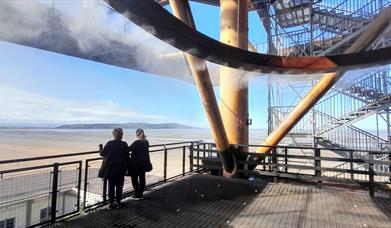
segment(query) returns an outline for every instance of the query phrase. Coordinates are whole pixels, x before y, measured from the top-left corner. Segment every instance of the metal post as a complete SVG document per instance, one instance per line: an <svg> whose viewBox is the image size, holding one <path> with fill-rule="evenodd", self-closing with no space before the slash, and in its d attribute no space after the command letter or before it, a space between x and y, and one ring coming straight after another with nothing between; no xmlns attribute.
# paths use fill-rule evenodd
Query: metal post
<svg viewBox="0 0 391 228"><path fill-rule="evenodd" d="M288 152L288 148L286 147L284 148L284 152L285 158L284 156L285 166L285 173L288 173L288 166L287 168L288 162L288 157L287 159Z"/></svg>
<svg viewBox="0 0 391 228"><path fill-rule="evenodd" d="M199 153L200 147L198 142L197 144L197 160L196 158L197 162L197 170L198 172L200 168L199 164L200 165L199 161L200 159Z"/></svg>
<svg viewBox="0 0 391 228"><path fill-rule="evenodd" d="M205 153L206 148L206 144L204 142L203 145L203 156L205 159L205 155L206 151Z"/></svg>
<svg viewBox="0 0 391 228"><path fill-rule="evenodd" d="M354 174L353 172L354 170L353 165L353 161L351 160L350 160L349 164L350 162L350 173L351 171L350 176L351 180L355 179L354 178ZM353 159L353 151L349 151L349 159L352 159Z"/></svg>
<svg viewBox="0 0 391 228"><path fill-rule="evenodd" d="M321 187L321 169L320 171L321 166L321 162L320 158L321 156L321 152L319 148L317 148L314 150L315 164L315 169L316 167L315 174L317 178L318 186L319 187Z"/></svg>
<svg viewBox="0 0 391 228"><path fill-rule="evenodd" d="M83 202L83 209L87 208L86 207L87 194L88 182L88 172L89 164L88 160L86 160L85 165L84 181L84 185Z"/></svg>
<svg viewBox="0 0 391 228"><path fill-rule="evenodd" d="M185 174L185 164L186 160L185 162L186 158L185 160L186 152L186 146L183 146L182 161L182 176L186 175Z"/></svg>
<svg viewBox="0 0 391 228"><path fill-rule="evenodd" d="M81 186L82 172L82 161L79 161L79 165L77 169L78 169L78 174L77 191L77 200L76 205L78 213L79 212L81 208L80 205Z"/></svg>
<svg viewBox="0 0 391 228"><path fill-rule="evenodd" d="M190 172L193 172L193 143L192 141L190 148L189 162Z"/></svg>
<svg viewBox="0 0 391 228"><path fill-rule="evenodd" d="M164 177L164 182L168 181L167 180L167 149L165 145L164 146L164 175L163 179Z"/></svg>
<svg viewBox="0 0 391 228"><path fill-rule="evenodd" d="M107 179L105 178L103 182L103 204L106 204L107 200Z"/></svg>
<svg viewBox="0 0 391 228"><path fill-rule="evenodd" d="M309 49L309 55L313 55L313 12L312 1L308 1L309 7L310 18L309 22L310 30Z"/></svg>
<svg viewBox="0 0 391 228"><path fill-rule="evenodd" d="M51 223L55 223L56 219L57 207L57 202L58 184L59 165L59 163L54 163L53 168L52 174L53 174L52 184L51 199Z"/></svg>
<svg viewBox="0 0 391 228"><path fill-rule="evenodd" d="M272 166L274 183L277 183L278 169L278 163L276 154L277 152L277 148L274 148L272 151Z"/></svg>
<svg viewBox="0 0 391 228"><path fill-rule="evenodd" d="M371 153L369 153L369 164L368 162L369 170L369 190L370 196L374 197L374 169L373 158L373 154Z"/></svg>

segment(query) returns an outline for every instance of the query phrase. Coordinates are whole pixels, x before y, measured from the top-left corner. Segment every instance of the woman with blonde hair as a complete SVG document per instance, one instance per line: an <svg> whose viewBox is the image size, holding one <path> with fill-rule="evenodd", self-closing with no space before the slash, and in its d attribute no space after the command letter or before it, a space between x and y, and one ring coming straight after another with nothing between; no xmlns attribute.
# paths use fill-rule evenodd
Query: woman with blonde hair
<svg viewBox="0 0 391 228"><path fill-rule="evenodd" d="M152 170L152 165L150 161L149 152L149 143L147 139L143 129L140 128L136 130L137 141L136 139L130 146L129 149L131 152L130 165L131 169L129 170L132 181L133 188L135 193L133 199L138 200L143 199L143 194L145 187L146 182L145 177L145 173Z"/></svg>

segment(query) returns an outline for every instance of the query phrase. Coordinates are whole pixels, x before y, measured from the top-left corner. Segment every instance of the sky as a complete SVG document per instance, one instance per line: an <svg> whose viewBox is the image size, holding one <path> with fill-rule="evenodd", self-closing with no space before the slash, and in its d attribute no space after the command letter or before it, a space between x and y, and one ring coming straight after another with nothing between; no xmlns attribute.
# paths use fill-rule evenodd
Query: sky
<svg viewBox="0 0 391 228"><path fill-rule="evenodd" d="M179 80L130 70L59 54L0 41L0 105L3 109L0 113L0 125L54 125L76 123L114 122L148 122L152 123L175 122L198 127L209 127L206 118L197 89L193 84ZM266 128L267 119L263 113L267 110L266 95L266 85L263 80L253 79L250 86L250 112L255 128ZM192 3L192 8L196 21L198 30L214 38L219 40L219 8L196 3ZM255 43L259 43L264 33L255 14L250 13L250 39ZM219 88L215 88L216 95L219 96Z"/></svg>
<svg viewBox="0 0 391 228"><path fill-rule="evenodd" d="M114 123L138 122L161 123L174 122L197 127L207 128L208 124L198 92L194 84L176 79L154 75L95 62L59 54L0 41L0 106L2 110L0 114L0 126L10 125L43 126L55 126L64 124L83 123ZM267 76L251 78L249 85L249 113L253 123L250 127L256 129L267 129ZM198 31L218 40L219 36L219 8L192 2L191 5ZM256 13L249 12L249 39L252 44L258 44L266 41L266 34ZM70 7L71 3L80 5L80 1L56 1L57 7L79 16L83 11L74 12L75 7ZM374 117L358 124L362 127L374 126ZM215 92L219 100L219 88L215 87ZM47 4L52 2L47 0L39 0Z"/></svg>

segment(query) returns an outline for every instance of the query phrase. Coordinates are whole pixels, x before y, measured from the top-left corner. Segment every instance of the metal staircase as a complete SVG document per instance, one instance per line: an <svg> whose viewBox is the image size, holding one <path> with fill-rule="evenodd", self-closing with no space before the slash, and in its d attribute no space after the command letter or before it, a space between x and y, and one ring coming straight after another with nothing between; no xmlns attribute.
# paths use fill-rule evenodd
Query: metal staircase
<svg viewBox="0 0 391 228"><path fill-rule="evenodd" d="M337 148L333 152L341 156L346 158L365 159L369 159L369 154L365 152L352 154L338 150L339 149L350 149L360 151L360 150L365 151L369 150L372 151L390 151L388 141L373 134L353 126L348 126L332 133L321 136L316 136L315 138L317 145L327 148ZM334 168L343 169L366 170L369 168L365 165L360 165L356 164L352 166L352 164L348 162L344 162L332 167ZM373 171L389 173L390 171L390 166L388 165L376 164ZM378 161L389 161L390 157L388 154L373 154L373 158ZM323 175L327 176L347 178L346 173L332 172L324 171ZM323 117L323 118L334 119L334 118L326 114L316 111L316 114ZM368 178L361 175L360 178Z"/></svg>
<svg viewBox="0 0 391 228"><path fill-rule="evenodd" d="M370 21L380 12L383 7L389 5L391 0L371 0L367 1L347 0L277 0L272 5L270 12L270 17L275 23L271 25L273 32L272 39L279 55L291 56L312 55L322 54L323 52L344 41L343 49L338 49L339 52L346 48ZM257 46L260 51L266 50L267 43L262 43Z"/></svg>
<svg viewBox="0 0 391 228"><path fill-rule="evenodd" d="M323 135L314 137L316 145L325 148L331 148L331 151L340 156L346 158L369 159L368 154L366 152L351 154L345 151L350 149L358 151L389 151L390 149L388 141L371 133L358 128L354 126L348 126ZM312 127L308 126L304 127L311 115L306 115L305 119L300 121L298 125L293 129L291 131L288 138L284 140L284 144L290 146L313 146L308 144L308 141ZM275 108L272 112L274 116L273 121L277 121L283 116L288 114L287 110L293 109L295 107L291 107ZM351 167L349 162L344 162L332 167L342 169L348 169L352 168L356 170L364 170L369 168L362 165L355 165ZM319 111L314 112L316 119L324 118L322 119L335 120L336 118ZM374 171L379 172L390 172L390 167L387 165L383 165L379 164L374 166ZM374 154L374 159L380 161L389 161L390 157L389 155L379 154ZM343 173L338 173L324 172L323 175L336 177L340 177L346 175ZM300 152L304 155L308 156L312 155L310 151L301 150ZM305 162L305 164L311 164L311 162ZM304 144L300 140L300 139L304 140ZM301 161L294 161L299 163ZM285 110L282 113L281 110ZM360 178L366 178L361 176Z"/></svg>
<svg viewBox="0 0 391 228"><path fill-rule="evenodd" d="M330 148L334 148L333 152L347 158L351 154L341 154L338 149L390 151L389 140L381 137L378 130L376 135L352 125L372 115L376 117L376 124L378 128L378 118L385 120L386 128L390 128L389 108L391 104L391 83L391 68L386 67L347 73L333 89L325 95L323 99L290 131L289 136L281 142L286 145L309 146L320 146ZM390 4L391 0L276 0L269 9L269 16L272 22L270 26L269 35L278 55L289 56L326 55L341 53L348 48L365 29L366 25L386 6ZM309 89L310 82L303 80L298 82L283 82L287 85L281 86L282 81L275 81L273 85L269 87L269 114L269 131L275 129L282 119L286 116ZM375 41L369 49L381 48L391 45L391 28ZM342 169L368 169L368 167L352 167L346 163L341 163L335 166ZM374 170L381 172L390 172L390 167L378 165ZM390 155L374 155L376 160L390 160ZM259 51L267 50L269 43L257 45ZM354 154L354 158L367 158L368 153ZM333 174L325 172L325 175L338 177L340 173ZM292 89L288 93L287 88Z"/></svg>
<svg viewBox="0 0 391 228"><path fill-rule="evenodd" d="M346 83L351 86L337 88L327 94L325 98L320 101L316 106L316 110L328 114L334 118L330 119L326 119L322 118L317 121L318 125L316 130L318 135L322 135L326 133L331 133L343 127L351 125L367 117L387 109L391 106L391 98L389 73L390 69L386 68L365 74L350 82Z"/></svg>
<svg viewBox="0 0 391 228"><path fill-rule="evenodd" d="M346 126L346 127L337 131L331 132L326 133L328 134L314 136L318 145L329 148L343 149L366 150L381 150L388 149L388 141L371 133L363 130L354 126ZM320 118L327 119L328 121L337 119L325 113L319 111L315 111L318 120Z"/></svg>

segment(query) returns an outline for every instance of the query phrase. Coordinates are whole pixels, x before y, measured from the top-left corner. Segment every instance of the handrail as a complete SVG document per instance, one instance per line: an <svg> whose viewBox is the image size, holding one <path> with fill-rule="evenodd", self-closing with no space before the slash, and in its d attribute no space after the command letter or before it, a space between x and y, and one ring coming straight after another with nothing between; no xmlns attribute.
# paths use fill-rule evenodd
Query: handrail
<svg viewBox="0 0 391 228"><path fill-rule="evenodd" d="M366 152L372 154L391 154L391 151L387 151L369 150L359 150L351 149L331 148L323 148L317 147L297 146L283 146L279 145L273 146L269 145L265 145L247 144L249 145L241 144L235 144L232 146L243 147L266 147L276 149L281 148L281 149L285 148L296 149L309 149L316 150L314 149L324 150L343 151L347 152L352 151L353 153ZM258 153L252 153L252 154L261 155ZM247 153L251 153L252 152L245 152Z"/></svg>
<svg viewBox="0 0 391 228"><path fill-rule="evenodd" d="M251 152L243 152L246 156L262 159L250 159L238 162L245 165L243 169L237 171L248 175L272 176L276 182L278 178L286 178L316 181L318 185L322 185L322 181L337 182L348 184L364 184L368 186L369 194L375 196L375 187L381 184L386 184L391 183L391 160L385 160L377 159L373 154L384 154L382 158L391 158L391 152L387 151L367 151L344 149L338 149L352 154L347 158L342 158L338 156L332 156L320 153L330 149L328 148L300 147L286 146L264 146L274 148L269 154L262 154ZM221 171L221 166L218 161L218 151L214 149L191 148L191 165L205 171L211 170ZM299 148L304 149L312 149L312 155L299 155L290 153L289 149L295 150ZM332 166L330 162L347 162L340 166ZM364 157L361 153L357 158L351 155L356 152L358 153L367 152ZM237 145L235 146L255 147L257 148L261 145ZM301 164L306 161L314 161L312 165ZM248 166L254 166L254 170L248 170ZM345 176L335 175L336 172ZM192 156L193 153L197 153L197 156ZM383 167L383 169L377 169L377 167Z"/></svg>
<svg viewBox="0 0 391 228"><path fill-rule="evenodd" d="M30 222L29 226L42 226L56 223L60 221L89 211L107 204L107 180L101 180L98 176L99 168L101 167L102 159L99 155L99 151L92 151L88 152L84 152L46 156L0 161L0 165L10 163L32 161L42 159L46 159L88 155L92 154L96 156L84 157L77 157L69 161L62 159L55 161L50 160L45 164L37 164L25 167L4 167L4 169L0 169L0 181L5 190L0 204L0 208L8 208L0 214L0 218L5 213L13 216L19 220L23 217L15 207L8 207L17 203L43 198L47 199L51 214L46 220L39 220L35 219ZM171 143L150 145L155 150L150 150L151 153L162 153L164 156L163 160L152 160L152 162L163 162L163 169L157 168L151 174L151 178L147 183L146 187L151 188L177 178L182 177L193 171L192 167L186 165L186 157L192 146L201 144L202 140L196 141L175 142ZM172 164L172 171L168 161L168 153L171 151L181 151L182 163L181 167ZM72 197L66 200L76 200L67 206L59 206L61 202L59 202L60 192L65 194L68 190L72 191ZM124 198L134 194L134 190L126 185L123 196ZM31 216L34 211L25 216ZM3 200L7 197L6 201Z"/></svg>
<svg viewBox="0 0 391 228"><path fill-rule="evenodd" d="M45 160L49 159L66 157L81 156L85 155L96 154L100 152L98 151L90 151L88 152L81 152L66 154L51 155L47 156L32 157L16 159L4 160L0 160L0 165L3 164L15 163L20 162L26 162L40 160ZM163 144L158 144L148 146L150 147L150 148L162 146L175 145L185 144L198 143L202 142L202 140L197 140L199 141L188 141L171 143ZM160 150L156 150L154 151L158 151Z"/></svg>
<svg viewBox="0 0 391 228"><path fill-rule="evenodd" d="M92 151L88 152L82 152L66 154L51 155L47 156L31 157L18 159L4 160L0 160L0 164L4 164L22 162L26 162L39 160L43 160L57 158L67 157L80 156L84 155L95 154L99 153L99 151Z"/></svg>

